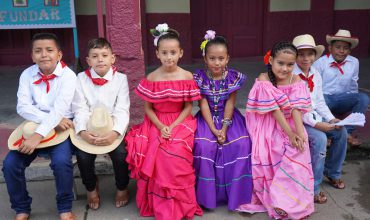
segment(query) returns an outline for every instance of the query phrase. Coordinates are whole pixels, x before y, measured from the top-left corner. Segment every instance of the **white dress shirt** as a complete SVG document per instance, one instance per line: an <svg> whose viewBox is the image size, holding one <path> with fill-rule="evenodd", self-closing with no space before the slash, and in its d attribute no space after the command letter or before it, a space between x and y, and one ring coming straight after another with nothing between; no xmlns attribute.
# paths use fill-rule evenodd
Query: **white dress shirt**
<svg viewBox="0 0 370 220"><path fill-rule="evenodd" d="M328 122L333 119L335 118L326 104L325 101L323 94L322 87L322 80L321 76L314 67L311 66L308 77L309 77L314 74L313 79L314 87L312 92L310 92L310 96L312 105L312 111L308 112L303 115L303 122L313 127L317 124L316 123L324 121ZM297 64L294 65L293 73L297 75L301 74L305 75L301 69L299 68ZM308 84L306 81L302 80L306 85ZM307 87L308 91L309 91L308 85Z"/></svg>
<svg viewBox="0 0 370 220"><path fill-rule="evenodd" d="M35 132L45 137L50 131L58 125L63 118L73 118L73 114L71 108L71 104L74 94L76 86L76 74L71 69L66 66L63 68L60 61L52 74L58 76L53 79L48 81L50 86L50 89L48 93L46 91L47 87L45 82L41 82L40 84L34 84L34 82L40 79L40 75L37 73L41 72L37 64L33 65L25 70L23 72L20 77L17 95L18 99L17 104L17 111L20 116L27 120L29 120L40 124L37 128Z"/></svg>
<svg viewBox="0 0 370 220"><path fill-rule="evenodd" d="M90 70L92 78L103 78L109 81L101 86L93 84L92 80L83 72L79 73L77 77L77 87L75 95L72 102L72 109L75 115L74 122L75 130L77 135L81 131L86 130L87 123L91 115L94 108L102 105L106 107L113 119L113 130L118 132L119 134L124 135L128 126L130 113L129 112L130 103L129 94L129 89L126 75L118 72L113 73L112 67L104 77L100 77L92 68Z"/></svg>
<svg viewBox="0 0 370 220"><path fill-rule="evenodd" d="M344 93L358 93L359 66L359 62L357 58L349 55L344 60L346 63L341 67L344 73L343 75L337 67L331 67L331 63L335 61L332 55L328 56L324 55L316 61L313 65L321 75L323 82L323 93L329 95Z"/></svg>

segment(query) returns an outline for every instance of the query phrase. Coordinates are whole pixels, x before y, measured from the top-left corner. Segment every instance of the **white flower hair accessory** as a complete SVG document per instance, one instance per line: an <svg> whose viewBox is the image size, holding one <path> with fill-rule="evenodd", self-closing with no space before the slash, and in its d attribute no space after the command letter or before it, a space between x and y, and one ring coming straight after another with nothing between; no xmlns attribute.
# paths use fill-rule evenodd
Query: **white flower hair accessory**
<svg viewBox="0 0 370 220"><path fill-rule="evenodd" d="M205 35L204 38L205 40L201 43L200 48L202 51L202 55L205 56L205 49L206 45L209 41L214 39L216 35L216 32L212 30L207 30Z"/></svg>
<svg viewBox="0 0 370 220"><path fill-rule="evenodd" d="M154 46L156 46L157 48L159 38L164 35L168 33L169 27L167 23L162 23L164 24L158 24L155 29L150 29L150 33L153 35L154 39Z"/></svg>

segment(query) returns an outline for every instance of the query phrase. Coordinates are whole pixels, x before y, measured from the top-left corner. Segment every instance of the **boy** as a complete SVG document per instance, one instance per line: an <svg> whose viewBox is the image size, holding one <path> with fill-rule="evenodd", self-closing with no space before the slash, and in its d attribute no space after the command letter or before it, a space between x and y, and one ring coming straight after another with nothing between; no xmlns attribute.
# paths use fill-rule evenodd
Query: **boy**
<svg viewBox="0 0 370 220"><path fill-rule="evenodd" d="M369 97L364 93L358 92L359 67L359 63L358 59L350 55L352 49L353 49L357 46L359 41L358 38L352 37L349 31L340 29L334 36L328 35L326 36L326 40L329 45L329 50L330 54L323 56L314 63L314 66L322 76L323 82L323 92L326 103L330 109L335 114L342 114L350 112L356 112L365 113L370 102ZM354 128L353 126L345 126L348 133L348 143L353 146L358 146L362 144L356 137L352 135Z"/></svg>
<svg viewBox="0 0 370 220"><path fill-rule="evenodd" d="M340 121L333 116L325 102L322 90L322 80L320 75L315 68L312 67L313 62L321 56L324 50L322 45L316 45L314 40L311 35L306 34L295 37L292 43L298 48L298 56L292 73L299 75L302 80L306 83L311 99L313 110L303 115L303 120L308 136L311 155L312 167L314 175L314 202L321 204L326 203L327 199L324 193L320 191L320 187L324 174L329 178L331 185L342 190L345 186L341 178L342 165L346 155L346 147L347 133L345 127L336 127L333 123ZM329 156L326 158L327 137L332 139L329 149Z"/></svg>
<svg viewBox="0 0 370 220"><path fill-rule="evenodd" d="M19 146L18 151L14 150L9 152L4 161L3 170L12 208L16 211L15 220L26 220L30 217L32 199L28 194L26 189L25 170L36 157L41 154L49 154L51 161L50 167L52 168L55 178L57 194L56 198L58 211L61 220L70 220L75 218L71 211L72 207L73 195L72 189L73 183L73 168L71 158L73 148L69 138L61 143L48 148L40 149L35 149L52 129L64 131L74 126L70 118L74 118L71 109L71 104L75 89L76 83L76 77L74 72L63 63L59 39L54 34L48 33L40 33L33 36L32 43L32 59L35 64L23 71L19 81L17 108L17 113L25 119L39 124L35 132L32 136L23 141Z"/></svg>
<svg viewBox="0 0 370 220"><path fill-rule="evenodd" d="M129 109L130 105L128 84L126 75L118 72L114 66L115 58L110 43L104 38L92 39L88 44L88 56L86 60L88 64L91 68L78 74L76 93L72 103L72 109L75 115L74 121L75 129L75 134L80 136L83 142L77 140L79 138L72 138L73 143L78 147L76 154L78 165L80 170L83 183L87 191L87 200L89 207L95 210L99 208L100 204L100 200L97 177L94 172L94 164L97 152L96 150L88 150L87 145L101 149L101 153L108 153L112 160L114 170L117 189L115 199L115 206L118 208L127 205L129 198L127 187L129 180L127 163L125 162L126 154L125 150L123 146L118 147L114 143L118 138L122 138L126 131L129 121ZM87 124L94 110L102 108L107 110L109 115L113 120L113 128L107 133L99 136L89 131ZM103 151L104 148L109 150Z"/></svg>

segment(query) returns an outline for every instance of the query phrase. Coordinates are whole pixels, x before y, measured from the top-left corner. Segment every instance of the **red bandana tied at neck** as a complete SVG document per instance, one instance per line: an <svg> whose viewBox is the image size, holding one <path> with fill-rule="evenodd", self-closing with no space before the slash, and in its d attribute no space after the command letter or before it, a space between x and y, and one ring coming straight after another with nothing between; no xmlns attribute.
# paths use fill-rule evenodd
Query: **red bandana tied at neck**
<svg viewBox="0 0 370 220"><path fill-rule="evenodd" d="M343 69L340 67L342 66L347 62L345 61L344 61L340 63L334 62L331 63L330 67L333 67L338 69L342 75L344 74Z"/></svg>
<svg viewBox="0 0 370 220"><path fill-rule="evenodd" d="M45 82L46 86L46 93L48 93L50 89L50 85L49 80L51 80L55 78L56 77L57 77L56 75L52 73L53 74L45 75L40 72L37 73L40 75L40 79L37 80L32 83L37 85L41 83L41 82ZM63 68L67 65L62 61L60 61L62 68Z"/></svg>
<svg viewBox="0 0 370 220"><path fill-rule="evenodd" d="M35 81L35 82L32 83L35 84L40 84L41 82L45 82L46 86L46 93L48 93L50 89L49 79L50 80L51 80L55 78L57 76L53 74L45 75L39 72L37 73L40 75L40 79Z"/></svg>
<svg viewBox="0 0 370 220"><path fill-rule="evenodd" d="M85 74L91 79L94 85L102 86L103 85L107 83L109 81L103 78L93 78L91 74L91 72L88 68L86 71L85 69ZM117 70L117 68L113 66L112 65L113 75L114 75Z"/></svg>
<svg viewBox="0 0 370 220"><path fill-rule="evenodd" d="M308 77L307 78L304 74L300 73L302 74L299 74L299 76L302 80L306 81L310 90L310 92L313 92L314 84L313 79L314 75L312 75Z"/></svg>

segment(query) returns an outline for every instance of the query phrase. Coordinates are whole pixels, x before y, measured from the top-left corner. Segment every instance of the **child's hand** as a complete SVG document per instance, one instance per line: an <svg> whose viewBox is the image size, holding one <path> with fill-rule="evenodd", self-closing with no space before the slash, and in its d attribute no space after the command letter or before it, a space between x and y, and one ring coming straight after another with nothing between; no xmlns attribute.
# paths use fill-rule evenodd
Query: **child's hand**
<svg viewBox="0 0 370 220"><path fill-rule="evenodd" d="M161 133L161 137L166 139L170 138L171 134L171 129L167 126L163 126L160 131Z"/></svg>
<svg viewBox="0 0 370 220"><path fill-rule="evenodd" d="M217 135L218 143L220 144L224 144L226 140L226 134L224 130L220 130L219 133L218 137Z"/></svg>
<svg viewBox="0 0 370 220"><path fill-rule="evenodd" d="M98 136L96 136L93 134L85 130L83 131L81 131L80 134L81 138L87 142L87 143L95 145L94 143L97 137Z"/></svg>
<svg viewBox="0 0 370 220"><path fill-rule="evenodd" d="M325 122L318 122L317 124L316 122L315 128L319 129L320 131L327 132L332 130L335 129L335 125L333 124L332 124Z"/></svg>
<svg viewBox="0 0 370 220"><path fill-rule="evenodd" d="M98 146L105 146L110 145L116 140L119 135L119 133L115 131L110 131L110 132L103 136L99 137L96 138L94 144Z"/></svg>
<svg viewBox="0 0 370 220"><path fill-rule="evenodd" d="M331 120L330 119L329 123L332 124L342 121L339 119L335 118ZM335 129L340 129L344 126L339 126L335 125Z"/></svg>
<svg viewBox="0 0 370 220"><path fill-rule="evenodd" d="M304 143L308 141L307 139L308 139L307 135L303 132L298 132L297 134L301 139L303 142Z"/></svg>
<svg viewBox="0 0 370 220"><path fill-rule="evenodd" d="M70 128L73 128L74 127L73 123L70 119L64 118L60 121L60 122L55 128L58 132L58 130L60 131L64 131Z"/></svg>
<svg viewBox="0 0 370 220"><path fill-rule="evenodd" d="M302 152L304 151L304 142L301 137L299 137L296 133L292 132L290 132L292 133L288 135L290 143L292 144L292 146L296 148Z"/></svg>
<svg viewBox="0 0 370 220"><path fill-rule="evenodd" d="M221 130L218 130L215 128L210 130L212 131L212 132L216 138L217 138L220 133Z"/></svg>
<svg viewBox="0 0 370 220"><path fill-rule="evenodd" d="M33 153L37 146L38 145L39 145L43 138L42 136L36 133L35 133L28 139L23 142L19 147L18 151L22 153L27 154L29 155Z"/></svg>

